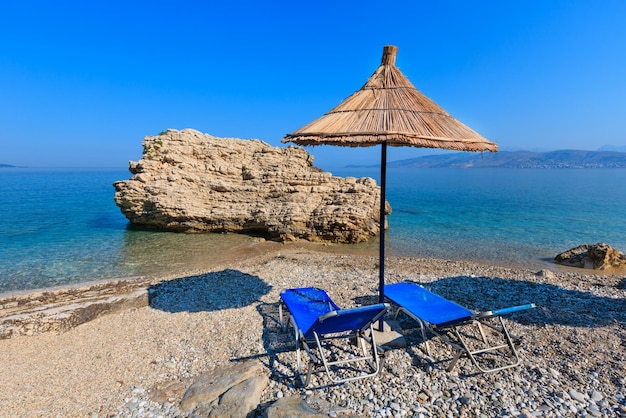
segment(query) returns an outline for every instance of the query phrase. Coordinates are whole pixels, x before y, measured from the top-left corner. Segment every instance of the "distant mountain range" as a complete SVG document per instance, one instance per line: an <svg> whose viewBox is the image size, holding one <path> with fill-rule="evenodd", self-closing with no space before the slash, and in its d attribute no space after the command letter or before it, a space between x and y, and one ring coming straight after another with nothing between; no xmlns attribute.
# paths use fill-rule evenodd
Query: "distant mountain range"
<svg viewBox="0 0 626 418"><path fill-rule="evenodd" d="M487 152L481 153L465 152L437 154L408 159L392 161L386 165L390 168L626 168L626 147L604 146L598 151L570 150L561 150L544 152L522 151L502 151L495 153ZM346 167L376 167L379 165L349 165ZM8 168L17 166L7 164L0 164L0 168Z"/></svg>
<svg viewBox="0 0 626 418"><path fill-rule="evenodd" d="M559 150L547 152L513 151L503 151L495 153L488 152L480 153L463 152L432 155L409 159L393 161L386 164L390 168L626 168L626 152L601 151Z"/></svg>

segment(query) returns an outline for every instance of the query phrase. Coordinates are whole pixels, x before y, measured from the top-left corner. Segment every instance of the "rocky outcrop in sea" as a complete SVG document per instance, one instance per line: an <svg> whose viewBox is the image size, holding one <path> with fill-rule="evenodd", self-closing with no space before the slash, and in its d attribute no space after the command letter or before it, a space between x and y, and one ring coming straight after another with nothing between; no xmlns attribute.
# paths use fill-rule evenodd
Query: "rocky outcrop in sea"
<svg viewBox="0 0 626 418"><path fill-rule="evenodd" d="M600 242L596 244L585 244L568 250L559 254L555 258L555 262L560 264L587 269L595 269L604 270L616 268L620 268L626 266L626 255L622 252L605 243Z"/></svg>
<svg viewBox="0 0 626 418"><path fill-rule="evenodd" d="M353 243L366 241L379 232L379 212L380 189L372 178L340 178L313 166L313 157L304 150L296 147L278 148L258 140L245 140L233 138L219 138L190 129L179 131L170 129L156 136L146 136L143 142L144 152L140 161L130 163L129 169L133 176L128 180L116 182L115 202L132 224L159 230L182 232L232 232L256 235L279 241L305 240ZM387 205L388 214L392 209Z"/></svg>

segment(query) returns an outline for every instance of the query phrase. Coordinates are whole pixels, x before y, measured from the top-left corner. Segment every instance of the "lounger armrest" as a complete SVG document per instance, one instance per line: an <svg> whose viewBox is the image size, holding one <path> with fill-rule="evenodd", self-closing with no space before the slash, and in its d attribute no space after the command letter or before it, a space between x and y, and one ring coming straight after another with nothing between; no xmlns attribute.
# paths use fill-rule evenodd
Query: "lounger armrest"
<svg viewBox="0 0 626 418"><path fill-rule="evenodd" d="M486 311L478 314L474 317L478 319L489 317L496 316L501 316L530 309L534 308L537 306L533 303L527 304L494 310Z"/></svg>
<svg viewBox="0 0 626 418"><path fill-rule="evenodd" d="M338 311L337 310L333 310L319 317L318 320L320 323L323 322L328 319L334 317L338 315Z"/></svg>
<svg viewBox="0 0 626 418"><path fill-rule="evenodd" d="M313 331L321 335L325 334L342 332L347 331L362 331L366 329L373 323L383 316L388 311L388 304L376 304L352 308L336 310L321 315L313 325L304 333L305 337L312 335Z"/></svg>

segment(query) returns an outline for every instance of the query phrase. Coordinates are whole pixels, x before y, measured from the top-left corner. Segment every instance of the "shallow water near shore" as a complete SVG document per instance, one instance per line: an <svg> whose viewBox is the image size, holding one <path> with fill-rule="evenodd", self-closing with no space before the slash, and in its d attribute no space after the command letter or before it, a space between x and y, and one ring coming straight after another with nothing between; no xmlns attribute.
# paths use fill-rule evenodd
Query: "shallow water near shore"
<svg viewBox="0 0 626 418"><path fill-rule="evenodd" d="M520 266L551 266L553 258L559 253L579 245L605 242L621 250L626 250L626 170L597 169L593 170L520 170L504 169L462 170L395 170L391 172L390 189L387 195L396 212L389 217L392 248L394 253L442 258L448 257L484 261L497 264L510 263ZM409 182L392 177L414 179Z"/></svg>
<svg viewBox="0 0 626 418"><path fill-rule="evenodd" d="M388 255L411 256L481 261L495 264L558 269L550 260L560 252L580 244L605 242L622 251L626 250L626 170L612 169L575 170L437 169L389 169L388 175L387 199L393 208L386 237ZM235 259L253 256L269 249L280 249L281 244L265 242L234 234L177 234L132 229L113 201L114 181L129 179L130 173L124 169L50 169L2 168L0 175L0 292L41 288L97 280L139 276L158 276L203 269ZM357 245L312 246L320 250L368 254L378 254L377 239ZM358 168L333 171L334 175L379 178L377 169ZM307 247L305 242L291 245Z"/></svg>

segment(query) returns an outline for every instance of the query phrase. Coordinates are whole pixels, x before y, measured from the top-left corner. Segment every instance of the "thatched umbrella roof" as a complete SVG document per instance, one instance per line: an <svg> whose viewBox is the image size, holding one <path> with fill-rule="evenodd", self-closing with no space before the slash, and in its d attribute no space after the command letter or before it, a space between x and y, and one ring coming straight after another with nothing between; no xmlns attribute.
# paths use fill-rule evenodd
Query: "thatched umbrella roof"
<svg viewBox="0 0 626 418"><path fill-rule="evenodd" d="M323 144L356 147L373 146L381 143L381 185L379 223L382 232L386 213L385 196L387 146L409 146L429 148L439 148L463 151L497 151L497 145L489 141L451 116L444 110L417 90L395 66L396 46L385 46L381 64L363 87L323 116L294 132L285 136L282 142L291 142L302 145L319 145ZM384 233L380 233L379 283L379 302L384 302L384 274L385 250ZM379 329L383 330L383 323L381 318Z"/></svg>
<svg viewBox="0 0 626 418"><path fill-rule="evenodd" d="M303 145L319 145L323 144L358 147L371 146L384 143L393 146L408 146L449 149L463 151L497 151L497 145L489 141L450 115L443 109L416 89L395 65L397 46L385 46L381 64L361 89L355 92L326 114L294 132L285 136L282 142L291 142Z"/></svg>

